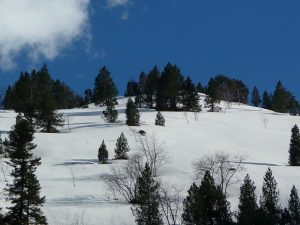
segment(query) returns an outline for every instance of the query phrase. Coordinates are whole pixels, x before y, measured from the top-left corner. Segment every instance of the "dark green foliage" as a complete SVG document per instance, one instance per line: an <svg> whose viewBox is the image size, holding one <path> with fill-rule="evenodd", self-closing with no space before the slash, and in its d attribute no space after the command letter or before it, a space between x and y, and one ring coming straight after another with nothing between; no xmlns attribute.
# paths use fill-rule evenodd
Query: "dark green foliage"
<svg viewBox="0 0 300 225"><path fill-rule="evenodd" d="M36 116L36 125L41 128L42 128L42 132L51 133L56 133L57 131L56 127L60 126L64 126L63 125L64 120L62 119L62 115L58 113L56 113L55 108L55 102L52 96L50 95L46 95L43 97L43 101L40 105L40 109L37 111Z"/></svg>
<svg viewBox="0 0 300 225"><path fill-rule="evenodd" d="M196 90L195 86L189 76L183 83L182 99L183 109L184 111L199 112L201 111L201 107L199 104L200 97L199 97L197 89Z"/></svg>
<svg viewBox="0 0 300 225"><path fill-rule="evenodd" d="M262 190L262 195L260 199L260 204L261 210L263 214L264 225L274 225L279 224L281 211L279 204L279 193L277 189L277 183L274 178L272 174L272 172L270 168L269 167L265 175Z"/></svg>
<svg viewBox="0 0 300 225"><path fill-rule="evenodd" d="M160 126L165 126L165 120L161 112L159 110L156 115L155 124L155 125Z"/></svg>
<svg viewBox="0 0 300 225"><path fill-rule="evenodd" d="M103 142L105 141L103 140L101 145L98 150L98 157L99 163L103 164L107 163L108 156L108 152L106 146L107 145Z"/></svg>
<svg viewBox="0 0 300 225"><path fill-rule="evenodd" d="M140 92L138 84L136 81L132 80L133 81L129 81L127 84L126 92L125 92L124 96L126 97L130 97L137 96L139 93Z"/></svg>
<svg viewBox="0 0 300 225"><path fill-rule="evenodd" d="M288 107L289 95L288 91L284 88L281 82L282 81L278 81L278 82L275 89L272 99L272 110L276 112L285 113L289 112L288 111Z"/></svg>
<svg viewBox="0 0 300 225"><path fill-rule="evenodd" d="M3 105L5 109L13 109L17 112L21 112L30 117L34 118L34 112L40 109L40 106L43 101L43 96L47 95L51 95L55 102L55 109L70 108L80 106L82 101L80 97L73 92L68 86L58 80L54 81L51 77L46 65L44 65L39 71L33 70L30 74L27 72L22 72L19 78L12 87L10 85L7 90L4 98Z"/></svg>
<svg viewBox="0 0 300 225"><path fill-rule="evenodd" d="M175 111L179 108L177 108L177 104L179 103L181 91L182 91L182 87L184 79L179 68L175 65L168 63L164 68L164 69L159 80L158 85L156 104L156 109L160 111L169 110Z"/></svg>
<svg viewBox="0 0 300 225"><path fill-rule="evenodd" d="M155 103L158 88L158 84L160 77L160 72L157 67L158 66L154 66L154 68L149 72L147 77L145 90L146 98L146 102L150 108L153 108L154 106L154 101Z"/></svg>
<svg viewBox="0 0 300 225"><path fill-rule="evenodd" d="M90 89L86 89L84 92L84 104L87 105L91 103L92 102L93 94L92 90Z"/></svg>
<svg viewBox="0 0 300 225"><path fill-rule="evenodd" d="M292 225L291 221L291 217L289 212L287 208L284 208L284 211L283 209L280 216L280 220L279 225ZM296 224L298 225L298 223Z"/></svg>
<svg viewBox="0 0 300 225"><path fill-rule="evenodd" d="M287 108L289 113L292 115L298 115L299 113L299 105L298 101L297 101L295 96L291 93L289 93L288 102Z"/></svg>
<svg viewBox="0 0 300 225"><path fill-rule="evenodd" d="M127 140L125 136L122 131L120 138L119 136L116 143L115 154L115 159L120 159L124 160L128 159L128 155L127 154L130 150L130 148L129 148Z"/></svg>
<svg viewBox="0 0 300 225"><path fill-rule="evenodd" d="M256 224L257 218L258 206L256 202L257 201L257 197L255 193L256 186L255 188L254 183L250 178L248 174L245 178L243 184L240 188L239 207L238 205L239 210L237 214L237 223L240 225L252 225Z"/></svg>
<svg viewBox="0 0 300 225"><path fill-rule="evenodd" d="M271 97L270 96L268 93L269 92L264 91L263 96L262 104L262 108L270 110L272 109Z"/></svg>
<svg viewBox="0 0 300 225"><path fill-rule="evenodd" d="M198 82L197 86L196 87L196 88L199 94L200 93L205 93L205 89L202 85L201 82Z"/></svg>
<svg viewBox="0 0 300 225"><path fill-rule="evenodd" d="M299 129L297 125L296 125L292 128L291 132L291 136L289 152L289 165L292 166L300 166L300 138Z"/></svg>
<svg viewBox="0 0 300 225"><path fill-rule="evenodd" d="M294 185L291 191L290 196L288 203L288 210L290 218L291 225L299 225L300 223L300 203L297 189L296 189Z"/></svg>
<svg viewBox="0 0 300 225"><path fill-rule="evenodd" d="M126 106L126 111L125 109L126 117L126 124L129 126L139 126L140 124L140 117L139 112L134 102L129 98L127 103Z"/></svg>
<svg viewBox="0 0 300 225"><path fill-rule="evenodd" d="M218 95L217 89L217 85L218 85L215 79L213 78L211 78L208 83L206 90L206 94L207 94L205 101L205 106L207 109L208 107L210 112L216 112L221 110L221 109L218 105L220 102Z"/></svg>
<svg viewBox="0 0 300 225"><path fill-rule="evenodd" d="M103 116L106 121L110 123L115 123L117 121L118 117L118 112L115 108L114 103L112 100L108 100L107 105L106 103L106 108L103 112Z"/></svg>
<svg viewBox="0 0 300 225"><path fill-rule="evenodd" d="M259 92L256 86L253 88L251 102L255 107L257 107L261 104L261 100Z"/></svg>
<svg viewBox="0 0 300 225"><path fill-rule="evenodd" d="M102 105L106 104L108 100L115 99L118 93L117 89L113 80L110 75L110 73L106 67L104 66L99 72L96 78L95 78L93 94L94 94L93 99L96 104L98 104Z"/></svg>
<svg viewBox="0 0 300 225"><path fill-rule="evenodd" d="M137 196L137 200L138 204L134 210L134 214L136 218L136 221L138 225L162 225L163 223L160 212L159 211L159 195L158 191L159 185L152 177L149 165L146 163L144 170L143 170L141 175L138 179L137 184L138 189Z"/></svg>
<svg viewBox="0 0 300 225"><path fill-rule="evenodd" d="M213 79L214 80L213 91L216 99L221 100L232 102L247 103L248 101L248 97L249 91L246 85L240 80L232 79L223 75L219 75L211 79ZM211 88L213 87L208 87Z"/></svg>
<svg viewBox="0 0 300 225"><path fill-rule="evenodd" d="M12 204L12 206L8 208L8 216L9 224L14 225L25 225L38 224L40 225L47 224L46 219L42 212L41 208L45 202L45 198L39 196L41 187L35 174L34 174L37 168L41 163L39 158L33 158L32 150L37 146L32 143L34 131L31 126L30 122L26 119L19 115L16 120L16 124L9 133L10 144L9 153L10 160L9 164L12 168L11 176L13 177L13 182L7 185L8 197Z"/></svg>
<svg viewBox="0 0 300 225"><path fill-rule="evenodd" d="M232 224L232 222L229 203L227 201L221 189L215 185L214 181L209 172L207 171L204 176L199 187L194 183L188 191L188 195L184 202L184 209L182 217L184 224L191 225L227 225Z"/></svg>

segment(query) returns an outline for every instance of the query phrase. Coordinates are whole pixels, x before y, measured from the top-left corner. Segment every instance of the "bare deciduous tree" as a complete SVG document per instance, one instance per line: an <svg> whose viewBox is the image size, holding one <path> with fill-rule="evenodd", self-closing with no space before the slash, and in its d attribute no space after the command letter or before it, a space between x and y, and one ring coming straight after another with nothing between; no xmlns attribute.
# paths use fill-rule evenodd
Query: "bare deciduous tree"
<svg viewBox="0 0 300 225"><path fill-rule="evenodd" d="M108 187L114 194L118 193L125 198L125 200L129 203L134 203L136 202L137 192L137 180L140 176L144 166L143 164L143 160L141 155L134 155L134 156L130 158L126 164L127 165L121 166L112 166L111 173L112 174L104 176L104 179Z"/></svg>
<svg viewBox="0 0 300 225"><path fill-rule="evenodd" d="M174 225L179 224L179 223L181 216L183 198L182 197L182 189L175 185L171 185L166 183L165 184L160 186L160 206L162 213L163 214L167 224L170 225Z"/></svg>
<svg viewBox="0 0 300 225"><path fill-rule="evenodd" d="M84 210L82 213L76 213L72 215L68 212L65 216L64 220L66 220L60 225L88 225L90 224L89 219L86 218Z"/></svg>
<svg viewBox="0 0 300 225"><path fill-rule="evenodd" d="M243 163L247 157L240 154L234 154L223 152L216 152L216 153L203 157L196 161L194 164L196 179L202 179L206 171L209 171L211 175L215 180L216 184L220 186L226 196L226 194L229 186L240 181L235 175L236 175L244 170Z"/></svg>
<svg viewBox="0 0 300 225"><path fill-rule="evenodd" d="M138 152L144 157L150 168L153 177L157 177L159 169L167 163L167 155L163 147L163 144L159 140L154 132L153 132L148 135L142 136L140 135L136 137L137 147Z"/></svg>

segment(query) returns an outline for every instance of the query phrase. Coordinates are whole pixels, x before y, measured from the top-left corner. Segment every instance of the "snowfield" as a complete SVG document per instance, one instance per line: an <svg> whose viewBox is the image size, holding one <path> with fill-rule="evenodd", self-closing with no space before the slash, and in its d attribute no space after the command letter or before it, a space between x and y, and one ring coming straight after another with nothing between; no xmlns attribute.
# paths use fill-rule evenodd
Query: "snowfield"
<svg viewBox="0 0 300 225"><path fill-rule="evenodd" d="M300 117L291 116L245 105L232 103L229 109L227 103L222 103L223 108L228 108L225 112L212 113L204 111L198 114L198 120L194 119L194 113L172 112L163 112L166 122L166 127L159 127L154 125L156 112L152 110L141 109L141 119L142 125L138 127L129 127L125 125L125 109L127 99L120 97L117 108L119 112L119 123L113 124L106 123L101 117L103 108L96 107L92 105L85 109L60 110L70 125L60 128L60 133L54 134L36 133L34 141L37 145L34 154L42 158L42 164L37 171L37 175L42 187L42 195L46 195L46 203L43 209L50 225L66 224L76 217L80 218L90 225L128 225L135 224L130 205L122 198L115 198L104 182L103 176L110 173L111 166L122 162L113 160L111 164L102 165L98 163L97 155L99 146L104 138L109 152L109 159L114 158L114 150L117 137L123 132L127 138L131 149L129 155L134 153L136 145L133 131L144 130L148 133L154 132L163 144L168 156L168 163L161 169L159 174L162 180L178 185L186 191L194 180L193 162L204 155L220 151L248 155L245 165L246 170L240 175L242 179L247 172L257 185L257 195L260 196L263 177L269 166L272 170L280 190L281 205L285 207L293 184L300 190L300 167L287 167L290 136L290 129L296 124L300 125ZM16 113L9 111L0 111L0 128L3 140L15 122ZM228 195L232 211L237 209L240 183L230 187ZM0 207L4 208L8 206L3 190L1 192ZM5 178L2 171L0 177L0 185L1 191L5 185ZM8 174L8 168L3 164L2 169ZM12 180L8 177L8 181Z"/></svg>

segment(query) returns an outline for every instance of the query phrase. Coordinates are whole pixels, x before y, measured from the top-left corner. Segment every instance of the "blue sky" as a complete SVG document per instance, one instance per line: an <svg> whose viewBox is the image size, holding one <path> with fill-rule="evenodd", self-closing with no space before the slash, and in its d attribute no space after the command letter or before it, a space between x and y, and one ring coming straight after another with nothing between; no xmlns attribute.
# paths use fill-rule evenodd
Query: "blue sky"
<svg viewBox="0 0 300 225"><path fill-rule="evenodd" d="M21 70L29 70L34 67L40 67L43 63L47 63L53 77L58 78L64 81L80 94L87 88L92 88L94 79L99 69L104 65L108 66L121 94L123 94L128 80L132 78L137 78L142 70L148 71L156 64L161 70L167 62L177 64L181 69L184 75L188 75L196 82L200 81L205 84L212 75L223 74L243 80L252 89L253 85L257 85L261 91L265 89L272 92L278 80L282 80L283 85L300 97L300 1L292 0L287 1L279 0L250 1L232 0L106 0L76 0L82 2L74 12L74 19L61 18L61 30L55 30L51 18L46 20L42 27L47 31L53 29L47 36L56 35L60 38L50 39L36 35L30 39L26 37L18 49L2 51L2 68L0 72L0 77L4 87L18 77ZM77 13L83 13L81 23L75 23ZM35 46L40 46L38 53L31 49ZM0 39L0 47L8 42ZM37 33L42 33L41 28L37 27ZM67 33L68 27L75 27ZM16 33L16 42L20 33ZM12 65L8 68L7 60ZM24 20L31 22L30 17ZM70 4L69 8L76 8ZM63 23L68 19L68 23Z"/></svg>

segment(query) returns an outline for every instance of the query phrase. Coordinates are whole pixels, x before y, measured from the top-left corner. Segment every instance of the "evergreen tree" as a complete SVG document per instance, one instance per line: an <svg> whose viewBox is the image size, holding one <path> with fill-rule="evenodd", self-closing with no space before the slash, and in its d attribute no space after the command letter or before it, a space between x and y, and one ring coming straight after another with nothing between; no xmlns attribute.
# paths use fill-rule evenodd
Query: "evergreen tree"
<svg viewBox="0 0 300 225"><path fill-rule="evenodd" d="M291 136L289 152L289 165L292 166L300 166L300 138L299 129L297 125L296 125L292 128L291 132Z"/></svg>
<svg viewBox="0 0 300 225"><path fill-rule="evenodd" d="M221 108L217 105L221 102L220 101L218 98L218 93L216 80L213 78L211 78L208 83L206 90L206 94L207 94L205 101L206 107L210 109L208 110L211 112L216 112L221 110Z"/></svg>
<svg viewBox="0 0 300 225"><path fill-rule="evenodd" d="M140 122L140 115L138 110L136 106L133 101L129 98L127 103L126 106L126 111L125 109L126 117L126 124L129 126L139 126Z"/></svg>
<svg viewBox="0 0 300 225"><path fill-rule="evenodd" d="M91 103L92 101L93 93L91 89L86 89L84 92L84 104L87 105Z"/></svg>
<svg viewBox="0 0 300 225"><path fill-rule="evenodd" d="M201 83L202 82L198 82L197 86L196 87L196 91L197 89L198 93L205 93L205 89Z"/></svg>
<svg viewBox="0 0 300 225"><path fill-rule="evenodd" d="M139 93L139 87L137 82L133 80L132 80L128 82L127 85L126 91L124 95L126 97L130 97L137 96Z"/></svg>
<svg viewBox="0 0 300 225"><path fill-rule="evenodd" d="M108 100L107 105L106 103L106 108L103 112L104 119L108 122L111 123L115 123L117 121L118 117L118 112L115 108L114 103L112 100Z"/></svg>
<svg viewBox="0 0 300 225"><path fill-rule="evenodd" d="M260 105L261 101L260 95L258 90L256 86L253 88L252 95L252 97L251 101L254 106L257 107Z"/></svg>
<svg viewBox="0 0 300 225"><path fill-rule="evenodd" d="M98 157L99 163L105 164L106 163L107 163L108 156L108 152L106 146L107 145L103 142L105 141L103 140L101 145L98 150Z"/></svg>
<svg viewBox="0 0 300 225"><path fill-rule="evenodd" d="M265 175L262 190L262 195L260 199L260 205L264 218L264 224L267 225L275 225L279 224L281 210L279 204L279 193L277 189L277 183L274 178L272 174L272 172L270 168L269 167Z"/></svg>
<svg viewBox="0 0 300 225"><path fill-rule="evenodd" d="M264 91L263 96L262 104L262 108L266 109L271 110L272 108L271 98L267 91Z"/></svg>
<svg viewBox="0 0 300 225"><path fill-rule="evenodd" d="M54 133L58 132L56 127L61 126L63 126L64 120L62 119L62 115L58 113L56 113L55 108L55 102L52 96L48 94L44 96L43 101L40 105L39 108L40 108L37 113L36 122L37 125L42 128L42 131L48 133Z"/></svg>
<svg viewBox="0 0 300 225"><path fill-rule="evenodd" d="M185 111L200 112L201 110L201 106L199 105L199 101L200 99L197 91L190 77L186 77L188 78L184 81L183 88L183 94L182 98L183 110Z"/></svg>
<svg viewBox="0 0 300 225"><path fill-rule="evenodd" d="M290 114L295 116L299 114L299 105L298 101L297 101L295 96L293 94L289 93L288 102L287 108L289 113L290 113Z"/></svg>
<svg viewBox="0 0 300 225"><path fill-rule="evenodd" d="M226 198L221 189L215 185L214 181L209 172L207 171L204 176L199 187L194 183L188 191L188 195L184 202L184 209L182 217L184 224L191 225L227 225L232 224L231 214L229 208L229 204L226 200Z"/></svg>
<svg viewBox="0 0 300 225"><path fill-rule="evenodd" d="M164 67L164 71L163 71L158 83L158 86L156 102L156 109L161 111L164 110L170 110L175 111L179 108L177 108L178 103L180 103L180 95L182 91L183 83L184 79L179 68L175 65L169 63Z"/></svg>
<svg viewBox="0 0 300 225"><path fill-rule="evenodd" d="M300 223L300 203L297 189L293 186L291 191L290 196L288 203L288 213L289 211L291 225L299 225Z"/></svg>
<svg viewBox="0 0 300 225"><path fill-rule="evenodd" d="M280 220L279 225L292 225L291 221L291 217L289 212L287 208L284 208L284 211L283 209L280 216Z"/></svg>
<svg viewBox="0 0 300 225"><path fill-rule="evenodd" d="M137 181L138 192L137 193L137 198L138 204L134 211L135 213L136 221L138 225L162 225L163 223L160 212L159 211L159 195L158 191L159 185L152 177L149 165L146 163L145 167Z"/></svg>
<svg viewBox="0 0 300 225"><path fill-rule="evenodd" d="M256 224L256 220L258 207L256 201L257 201L257 197L255 193L256 186L255 188L254 184L255 183L251 180L249 175L247 174L244 180L244 182L240 189L239 206L238 205L239 210L237 216L237 223L240 225L252 225Z"/></svg>
<svg viewBox="0 0 300 225"><path fill-rule="evenodd" d="M9 164L12 168L11 176L13 177L13 182L7 186L8 198L11 202L12 206L8 208L8 216L9 224L14 225L28 225L35 224L44 225L48 223L41 209L45 201L45 197L40 197L40 192L41 188L38 180L35 174L36 169L41 163L39 158L33 158L32 150L37 146L32 143L34 132L29 121L18 114L16 121L16 123L9 134L10 147L9 152L10 161Z"/></svg>
<svg viewBox="0 0 300 225"><path fill-rule="evenodd" d="M160 126L165 126L165 120L161 112L159 110L156 115L155 124L155 125Z"/></svg>
<svg viewBox="0 0 300 225"><path fill-rule="evenodd" d="M281 82L282 81L278 81L278 82L275 89L272 99L272 110L276 111L274 112L286 113L287 111L288 103L288 99L289 95L287 91L283 86Z"/></svg>
<svg viewBox="0 0 300 225"><path fill-rule="evenodd" d="M99 72L96 78L95 78L93 94L94 93L93 99L97 105L98 104L103 105L107 103L107 101L112 100L110 99L115 99L118 93L117 89L113 80L110 75L110 73L106 67L104 66Z"/></svg>
<svg viewBox="0 0 300 225"><path fill-rule="evenodd" d="M149 72L147 77L145 90L146 96L146 102L150 108L152 108L154 107L154 103L156 98L158 88L158 84L160 77L160 72L157 67L158 66L154 66L154 68Z"/></svg>
<svg viewBox="0 0 300 225"><path fill-rule="evenodd" d="M130 148L129 148L127 140L125 136L122 131L120 138L119 136L116 143L115 154L115 159L121 159L125 160L128 159L128 155L127 154L130 150Z"/></svg>

